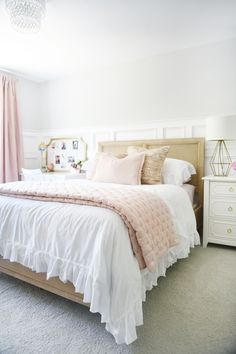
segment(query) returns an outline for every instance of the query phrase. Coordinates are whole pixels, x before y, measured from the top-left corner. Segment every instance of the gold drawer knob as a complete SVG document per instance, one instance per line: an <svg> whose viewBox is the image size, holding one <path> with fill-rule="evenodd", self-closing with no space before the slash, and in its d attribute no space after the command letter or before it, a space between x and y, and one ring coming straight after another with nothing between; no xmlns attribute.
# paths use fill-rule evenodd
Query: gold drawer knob
<svg viewBox="0 0 236 354"><path fill-rule="evenodd" d="M233 207L231 206L229 206L228 209L229 212L232 212L233 211Z"/></svg>
<svg viewBox="0 0 236 354"><path fill-rule="evenodd" d="M228 234L231 234L232 233L232 229L230 228L228 228L227 231Z"/></svg>
<svg viewBox="0 0 236 354"><path fill-rule="evenodd" d="M229 190L229 192L234 192L234 188L232 187L230 187Z"/></svg>

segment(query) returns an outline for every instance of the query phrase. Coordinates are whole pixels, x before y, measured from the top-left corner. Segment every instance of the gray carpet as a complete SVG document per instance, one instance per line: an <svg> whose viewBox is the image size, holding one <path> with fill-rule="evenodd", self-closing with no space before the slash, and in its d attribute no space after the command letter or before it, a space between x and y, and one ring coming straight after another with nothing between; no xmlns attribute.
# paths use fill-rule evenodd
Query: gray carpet
<svg viewBox="0 0 236 354"><path fill-rule="evenodd" d="M147 301L144 305L144 325L138 328L138 340L129 346L123 345L116 345L112 336L106 332L98 314L91 314L86 308L4 275L0 273L0 354L54 354L112 353L181 354L231 354L236 353L236 249L223 247L212 246L205 249L199 247L195 248L188 259L181 260L168 270L167 277L159 280L158 286L148 293Z"/></svg>

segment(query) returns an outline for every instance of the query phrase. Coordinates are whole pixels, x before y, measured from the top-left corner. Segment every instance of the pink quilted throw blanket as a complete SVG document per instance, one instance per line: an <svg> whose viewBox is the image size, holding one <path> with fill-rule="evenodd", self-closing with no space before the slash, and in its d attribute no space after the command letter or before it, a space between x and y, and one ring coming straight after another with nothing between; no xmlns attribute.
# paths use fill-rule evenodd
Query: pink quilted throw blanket
<svg viewBox="0 0 236 354"><path fill-rule="evenodd" d="M127 226L133 250L141 269L146 267L151 271L155 271L158 260L165 254L170 247L174 246L177 242L171 217L169 210L165 203L159 198L150 192L124 185L105 184L93 183L81 183L75 180L69 180L61 182L47 181L39 182L15 182L0 185L0 194L4 196L47 201L70 203L95 206L107 208L119 214Z"/></svg>

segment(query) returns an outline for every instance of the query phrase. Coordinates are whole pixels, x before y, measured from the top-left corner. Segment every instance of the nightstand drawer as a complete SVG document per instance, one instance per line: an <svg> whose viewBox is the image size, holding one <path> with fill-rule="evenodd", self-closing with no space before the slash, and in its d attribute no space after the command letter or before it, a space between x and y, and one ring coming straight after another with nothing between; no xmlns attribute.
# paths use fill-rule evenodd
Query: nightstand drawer
<svg viewBox="0 0 236 354"><path fill-rule="evenodd" d="M226 240L230 243L236 244L236 223L227 222L215 220L210 220L209 225L209 235L208 239L210 242L214 239L219 239Z"/></svg>
<svg viewBox="0 0 236 354"><path fill-rule="evenodd" d="M231 201L215 200L211 200L210 203L210 216L215 217L234 217L236 221L236 201Z"/></svg>
<svg viewBox="0 0 236 354"><path fill-rule="evenodd" d="M211 197L217 196L236 196L236 183L232 182L226 182L228 183L220 182L211 182L210 187L210 193Z"/></svg>

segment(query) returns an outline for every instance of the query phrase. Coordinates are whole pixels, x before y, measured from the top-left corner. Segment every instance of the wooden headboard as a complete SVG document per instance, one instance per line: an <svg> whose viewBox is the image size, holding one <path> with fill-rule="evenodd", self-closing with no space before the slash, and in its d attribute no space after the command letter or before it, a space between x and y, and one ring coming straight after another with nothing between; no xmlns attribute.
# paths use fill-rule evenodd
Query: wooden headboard
<svg viewBox="0 0 236 354"><path fill-rule="evenodd" d="M204 152L205 138L179 138L177 139L144 140L118 141L99 142L98 145L99 151L103 152L107 152L115 154L126 153L128 146L136 146L145 148L150 149L166 145L171 146L167 157L170 157L185 160L191 162L195 166L197 174L193 176L191 182L196 188L198 195L198 205L195 211L199 228L202 223L203 190L203 183L202 178L204 175Z"/></svg>

